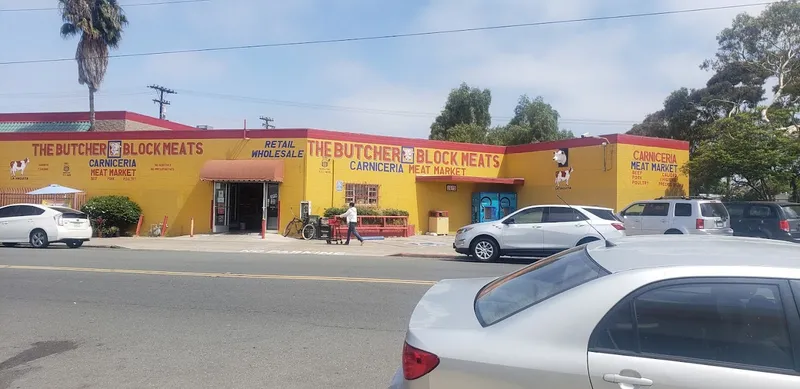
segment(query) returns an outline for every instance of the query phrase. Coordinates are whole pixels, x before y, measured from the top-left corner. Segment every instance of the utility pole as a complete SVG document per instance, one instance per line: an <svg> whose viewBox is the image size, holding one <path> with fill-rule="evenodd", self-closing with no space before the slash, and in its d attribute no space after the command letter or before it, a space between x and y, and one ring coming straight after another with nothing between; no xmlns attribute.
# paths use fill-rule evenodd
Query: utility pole
<svg viewBox="0 0 800 389"><path fill-rule="evenodd" d="M159 118L165 120L166 116L165 107L171 104L170 101L164 99L165 94L176 94L176 91L157 85L151 85L147 88L153 89L159 92L159 98L151 100L159 105Z"/></svg>
<svg viewBox="0 0 800 389"><path fill-rule="evenodd" d="M260 116L259 119L265 122L264 123L263 125L265 129L273 129L276 127L269 123L274 122L274 119L270 117L262 116Z"/></svg>

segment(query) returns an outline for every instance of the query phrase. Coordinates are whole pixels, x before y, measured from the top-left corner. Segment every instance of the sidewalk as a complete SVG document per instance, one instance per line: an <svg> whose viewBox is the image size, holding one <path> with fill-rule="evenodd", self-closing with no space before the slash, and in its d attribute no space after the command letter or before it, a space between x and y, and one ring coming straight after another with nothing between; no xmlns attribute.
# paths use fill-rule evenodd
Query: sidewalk
<svg viewBox="0 0 800 389"><path fill-rule="evenodd" d="M407 238L387 238L383 240L367 240L362 247L357 240L353 240L349 246L333 244L328 244L322 240L302 240L284 237L278 234L267 234L265 240L258 234L248 234L244 235L197 235L193 237L186 236L167 238L135 237L107 238L94 238L83 247L136 249L141 250L192 251L241 253L289 254L338 255L391 256L433 258L451 259L462 257L452 250L453 236L427 236L423 235Z"/></svg>

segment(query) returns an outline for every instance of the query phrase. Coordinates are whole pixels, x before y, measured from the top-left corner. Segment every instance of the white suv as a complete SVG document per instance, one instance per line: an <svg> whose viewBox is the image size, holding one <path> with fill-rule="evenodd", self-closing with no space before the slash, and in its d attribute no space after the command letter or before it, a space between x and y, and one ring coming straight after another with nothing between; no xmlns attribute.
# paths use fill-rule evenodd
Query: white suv
<svg viewBox="0 0 800 389"><path fill-rule="evenodd" d="M92 227L87 215L82 212L70 208L40 205L36 204L13 204L0 208L0 242L3 246L12 247L22 243L29 243L35 248L47 248L51 243L60 242L66 243L68 247L73 248L81 247L85 241L89 241L92 235Z"/></svg>
<svg viewBox="0 0 800 389"><path fill-rule="evenodd" d="M456 252L472 256L484 262L496 261L500 256L522 256L541 257L548 256L573 247L605 238L617 238L625 235L625 227L610 208L585 206L547 205L537 205L521 209L497 221L474 224L463 227L457 231L453 246Z"/></svg>
<svg viewBox="0 0 800 389"><path fill-rule="evenodd" d="M635 202L624 209L619 216L624 223L627 235L680 234L722 235L733 235L728 211L721 201L707 198L673 197L662 197L657 199Z"/></svg>

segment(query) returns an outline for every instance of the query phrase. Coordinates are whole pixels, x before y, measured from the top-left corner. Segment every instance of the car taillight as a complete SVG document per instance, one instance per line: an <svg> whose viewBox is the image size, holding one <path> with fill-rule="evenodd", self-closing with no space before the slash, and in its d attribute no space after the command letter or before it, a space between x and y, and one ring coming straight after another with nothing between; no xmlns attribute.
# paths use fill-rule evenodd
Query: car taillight
<svg viewBox="0 0 800 389"><path fill-rule="evenodd" d="M786 232L790 232L790 228L788 220L781 220L779 223L779 227L782 231Z"/></svg>
<svg viewBox="0 0 800 389"><path fill-rule="evenodd" d="M621 231L625 230L625 228L623 224L617 223L611 223L611 224L616 230Z"/></svg>
<svg viewBox="0 0 800 389"><path fill-rule="evenodd" d="M61 214L54 216L54 220L56 221L57 225L62 226L64 225L64 222Z"/></svg>
<svg viewBox="0 0 800 389"><path fill-rule="evenodd" d="M437 367L440 361L436 355L413 347L406 343L405 342L403 349L402 363L404 376L405 380L415 380L429 373Z"/></svg>
<svg viewBox="0 0 800 389"><path fill-rule="evenodd" d="M704 219L696 219L696 229L701 230L699 229L704 229Z"/></svg>

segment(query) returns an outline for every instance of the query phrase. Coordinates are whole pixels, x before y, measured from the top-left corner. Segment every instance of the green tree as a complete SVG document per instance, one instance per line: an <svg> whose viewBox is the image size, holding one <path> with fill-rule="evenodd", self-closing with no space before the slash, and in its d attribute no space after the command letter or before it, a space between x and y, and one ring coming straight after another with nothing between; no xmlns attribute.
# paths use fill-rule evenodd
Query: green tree
<svg viewBox="0 0 800 389"><path fill-rule="evenodd" d="M797 137L790 132L781 129L788 117L783 113L781 123L763 123L756 112L742 113L718 120L711 125L717 134L715 138L701 142L683 169L694 177L707 182L728 179L732 185L731 189L753 199L764 200L774 200L776 195L787 190L800 154Z"/></svg>
<svg viewBox="0 0 800 389"><path fill-rule="evenodd" d="M486 132L491 124L491 116L489 112L492 99L490 90L469 87L466 83L462 83L459 87L451 90L444 108L432 124L429 139L434 140L443 140L476 143L485 143Z"/></svg>
<svg viewBox="0 0 800 389"><path fill-rule="evenodd" d="M800 77L800 3L796 0L787 0L770 4L759 16L752 16L744 13L737 16L730 27L723 30L717 37L719 47L715 58L704 62L702 68L719 70L731 65L743 66L754 74L762 74L775 81L776 85L773 89L773 103L779 106L798 104L800 98L786 92L793 87ZM761 120L769 121L767 105L761 109Z"/></svg>
<svg viewBox="0 0 800 389"><path fill-rule="evenodd" d="M117 48L122 37L123 29L129 23L123 10L116 0L59 0L59 7L63 22L60 31L62 37L66 38L80 35L75 57L78 67L78 82L82 85L86 85L89 91L89 108L91 129L95 124L94 95L102 83L108 67L108 56L110 48Z"/></svg>
<svg viewBox="0 0 800 389"><path fill-rule="evenodd" d="M487 142L491 144L504 145L514 145L567 139L574 138L574 134L570 130L559 129L559 122L560 114L540 96L532 100L526 95L521 95L514 110L514 116L506 126L497 127L489 131L487 135Z"/></svg>

